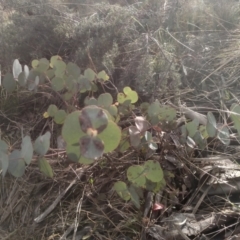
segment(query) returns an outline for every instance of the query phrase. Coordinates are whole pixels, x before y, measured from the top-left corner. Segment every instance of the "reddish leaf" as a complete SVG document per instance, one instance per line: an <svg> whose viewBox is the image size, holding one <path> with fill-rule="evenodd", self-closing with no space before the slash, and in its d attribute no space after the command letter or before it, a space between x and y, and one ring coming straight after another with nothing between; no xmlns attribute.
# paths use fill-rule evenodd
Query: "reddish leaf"
<svg viewBox="0 0 240 240"><path fill-rule="evenodd" d="M164 209L164 205L159 203L154 203L153 207L152 208L153 211L156 211Z"/></svg>
<svg viewBox="0 0 240 240"><path fill-rule="evenodd" d="M144 132L148 130L150 126L148 122L149 121L146 121L144 117L138 116L140 117L136 117L135 120L135 124L137 128L140 132Z"/></svg>

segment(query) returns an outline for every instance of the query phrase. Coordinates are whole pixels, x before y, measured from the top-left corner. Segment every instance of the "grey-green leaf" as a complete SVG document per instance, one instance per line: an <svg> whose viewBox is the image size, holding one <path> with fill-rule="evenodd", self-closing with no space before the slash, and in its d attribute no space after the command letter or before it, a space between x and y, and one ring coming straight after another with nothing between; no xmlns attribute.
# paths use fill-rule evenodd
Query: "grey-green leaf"
<svg viewBox="0 0 240 240"><path fill-rule="evenodd" d="M140 207L140 199L135 187L132 185L131 185L128 190L129 190L130 196L131 196L131 200L135 206L139 209Z"/></svg>
<svg viewBox="0 0 240 240"><path fill-rule="evenodd" d="M208 122L214 126L215 128L216 126L216 121L215 116L211 113L213 112L208 112L207 117Z"/></svg>
<svg viewBox="0 0 240 240"><path fill-rule="evenodd" d="M54 117L54 121L58 124L63 124L65 119L67 115L68 114L64 111L66 110L59 110L55 113Z"/></svg>
<svg viewBox="0 0 240 240"><path fill-rule="evenodd" d="M43 157L39 159L38 164L41 172L43 173L48 177L52 178L53 176L53 171L50 165L47 160Z"/></svg>
<svg viewBox="0 0 240 240"><path fill-rule="evenodd" d="M50 145L50 140L51 134L50 132L46 132L44 135L40 136L35 140L34 147L34 151L41 156L45 155L49 149Z"/></svg>
<svg viewBox="0 0 240 240"><path fill-rule="evenodd" d="M18 59L15 59L13 63L13 76L16 80L17 79L19 75L22 71L22 67L21 64L20 64Z"/></svg>
<svg viewBox="0 0 240 240"><path fill-rule="evenodd" d="M235 104L232 104L230 111L231 109L231 116L230 114L232 121L233 119L234 125L234 126L237 130L238 131L238 135L240 135L240 105L233 103Z"/></svg>
<svg viewBox="0 0 240 240"><path fill-rule="evenodd" d="M194 119L194 120L186 124L186 128L188 133L189 138L190 136L192 139L195 134L197 130L199 125L199 121L196 119Z"/></svg>
<svg viewBox="0 0 240 240"><path fill-rule="evenodd" d="M3 86L6 90L8 93L12 93L15 90L16 86L16 81L13 76L12 74L8 73L4 76L3 81Z"/></svg>
<svg viewBox="0 0 240 240"><path fill-rule="evenodd" d="M119 181L115 183L113 189L114 187L114 189L121 198L126 201L130 200L131 197L129 192L126 183L122 182L123 181Z"/></svg>
<svg viewBox="0 0 240 240"><path fill-rule="evenodd" d="M0 151L1 151L5 153L7 153L8 149L8 145L7 144L4 140L0 139Z"/></svg>
<svg viewBox="0 0 240 240"><path fill-rule="evenodd" d="M57 76L53 78L51 82L53 90L58 91L60 91L64 88L65 82L63 78L64 77L57 77Z"/></svg>
<svg viewBox="0 0 240 240"><path fill-rule="evenodd" d="M2 173L3 177L4 177L8 169L9 164L9 160L8 155L4 152L0 151L0 169L2 169Z"/></svg>
<svg viewBox="0 0 240 240"><path fill-rule="evenodd" d="M13 175L15 177L20 177L24 175L25 171L25 163L23 159L21 157L21 152L19 150L15 150L10 154L9 159L9 164L8 169L9 173Z"/></svg>
<svg viewBox="0 0 240 240"><path fill-rule="evenodd" d="M230 144L230 134L227 126L221 125L223 124L218 124L218 134L217 136L218 138L223 144L228 145Z"/></svg>
<svg viewBox="0 0 240 240"><path fill-rule="evenodd" d="M21 156L24 160L27 163L25 164L30 164L33 156L33 148L32 144L31 139L29 136L25 136L22 141L21 150Z"/></svg>

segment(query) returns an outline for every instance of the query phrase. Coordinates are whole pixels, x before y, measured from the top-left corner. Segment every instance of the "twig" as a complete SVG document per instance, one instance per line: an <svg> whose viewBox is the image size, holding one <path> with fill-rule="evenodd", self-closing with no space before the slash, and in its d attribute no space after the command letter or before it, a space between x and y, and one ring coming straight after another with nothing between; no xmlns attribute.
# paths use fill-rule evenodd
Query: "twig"
<svg viewBox="0 0 240 240"><path fill-rule="evenodd" d="M178 43L189 50L193 52L195 52L195 51L182 43L173 36L168 30L163 30L165 31Z"/></svg>
<svg viewBox="0 0 240 240"><path fill-rule="evenodd" d="M77 229L79 224L79 218L81 211L82 204L85 190L85 185L84 187L81 199L80 200L78 203L76 214L75 222L74 227L74 231L73 238L71 239L75 240L76 238Z"/></svg>
<svg viewBox="0 0 240 240"><path fill-rule="evenodd" d="M50 212L54 211L53 210L65 195L72 186L83 176L84 171L82 170L69 185L57 198L41 215L34 219L35 222L38 223L42 222Z"/></svg>
<svg viewBox="0 0 240 240"><path fill-rule="evenodd" d="M175 224L174 225L176 228L178 232L184 240L189 240L191 239L187 237L186 234L184 234L179 225Z"/></svg>

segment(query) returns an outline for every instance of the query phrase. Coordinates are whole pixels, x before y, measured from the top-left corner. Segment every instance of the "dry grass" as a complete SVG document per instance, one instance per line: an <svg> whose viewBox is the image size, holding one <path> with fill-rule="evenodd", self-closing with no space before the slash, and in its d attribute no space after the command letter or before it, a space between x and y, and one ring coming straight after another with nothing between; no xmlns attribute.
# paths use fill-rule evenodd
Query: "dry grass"
<svg viewBox="0 0 240 240"><path fill-rule="evenodd" d="M193 162L194 152L188 152L188 148L177 149L170 136L155 157L161 164L166 173L167 187L160 193L161 197L160 201L165 207L164 211L154 212L150 211L146 217L142 215L146 208L143 202L141 210L137 210L131 202L123 202L112 189L114 183L119 180L126 180L126 169L131 165L146 161L137 151L129 151L122 155L115 153L104 156L101 160L90 166L84 166L70 162L66 159L65 152L59 152L56 148L56 138L60 132L60 128L54 126L51 121L43 119L42 115L50 104L54 103L60 107L62 103L58 96L45 89L41 89L39 95L30 95L6 96L4 91L1 92L0 113L0 122L2 131L2 137L13 147L19 147L22 127L34 139L42 132L47 129L51 131L53 135L51 149L46 157L54 171L54 179L47 179L39 171L36 158L28 168L24 177L17 179L8 176L1 180L0 207L0 239L9 240L46 240L64 239L65 234L71 240L75 229L78 235L89 235L89 239L143 239L153 239L146 232L155 224L162 224L161 220L175 209L184 212L184 207L188 207L188 200L192 199L190 206L195 206L199 203L199 208L195 208L198 214L213 212L222 216L221 212L230 208L229 195L217 199L211 196L206 196L199 200L203 195L202 191L195 196L196 187L202 178L204 168L203 163ZM232 11L233 6L225 1L219 1L210 5L202 1L186 1L177 14L175 28L170 33L160 27L149 33L143 33L140 37L125 45L122 58L125 62L124 69L122 76L123 81L132 77L141 78L149 82L151 74L156 73L163 77L157 97L163 102L170 100L174 97L179 101L193 107L199 112L206 114L209 110L215 111L223 122L226 117L225 112L233 102L239 102L239 43L240 35L238 29L239 20L237 16L238 8ZM208 154L214 154L223 153L223 146L213 140L208 147ZM142 8L142 14L152 12L154 17L159 17L158 13L153 13L147 2ZM174 92L169 86L171 82L175 83L181 81L181 88ZM150 54L146 55L146 50L142 45L148 36L152 37L147 46ZM175 159L175 163L164 160L165 153L169 153ZM238 225L237 215L231 212L230 221L234 220ZM212 172L205 171L206 176L218 180ZM229 148L225 148L224 156L232 154ZM220 225L216 231L222 231ZM183 66L188 73L183 73ZM48 214L49 206L53 208ZM42 213L48 213L42 218ZM167 58L172 64L168 65Z"/></svg>

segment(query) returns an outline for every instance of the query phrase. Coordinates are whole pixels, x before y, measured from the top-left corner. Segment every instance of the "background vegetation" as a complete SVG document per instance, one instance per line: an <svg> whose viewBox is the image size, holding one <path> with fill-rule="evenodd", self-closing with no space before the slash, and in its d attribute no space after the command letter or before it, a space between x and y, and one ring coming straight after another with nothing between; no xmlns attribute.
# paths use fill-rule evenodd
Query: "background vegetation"
<svg viewBox="0 0 240 240"><path fill-rule="evenodd" d="M182 112L181 107L185 106L207 115L206 120L216 127L216 118L218 123L229 126L230 133L236 133L238 119L231 118L236 129L232 130L231 125L228 121L228 111L233 103L239 103L239 15L240 7L238 2L221 0L216 1L192 0L167 1L161 0L105 0L57 0L53 1L45 0L24 1L0 0L0 60L2 81L8 72L12 72L13 59L18 59L22 65L32 66L32 60L46 58L50 60L52 56L59 55L66 63L71 62L79 66L82 72L91 68L96 74L103 70L111 78L103 86L98 82L99 92L92 95L97 98L101 93L110 92L114 100L111 104L118 100L119 95L127 85L138 93L139 101L137 107L133 112L138 116L138 111L142 111L142 102L153 103L157 98L162 106L167 102L173 105L179 117ZM107 155L99 164L95 163L81 174L83 167L68 161L64 153L58 152L58 137L62 130L54 121L44 118L43 114L48 111L50 103L69 112L61 96L66 92L56 91L46 82L40 82L37 91L24 90L19 87L11 93L0 87L0 116L1 138L6 141L12 150L22 145L22 135L30 135L33 140L43 133L51 132L50 151L46 158L54 170L54 180L46 179L38 170L36 157L27 169L25 177L13 179L9 176L1 182L1 230L6 239L15 239L19 235L23 239L58 239L69 229L73 229L79 216L82 222L77 227L84 236L88 234L91 239L108 239L129 239L151 238L145 228L150 226L146 215L142 214L144 210L137 210L132 203L124 203L112 189L115 182L126 179L126 172L134 163L146 168L140 152L134 151L123 152L119 155ZM54 201L58 192L66 189L70 180L74 186L49 218L37 224L32 221ZM207 143L208 154L215 153L224 147L225 154L233 151L224 141ZM167 182L175 183L183 180L185 172L174 168L165 175ZM86 92L79 94L69 102L73 110L83 109ZM127 116L123 114L120 124L123 129L133 123L138 124L131 114ZM180 160L189 168L189 172L195 172L185 161L195 152L186 150ZM164 206L174 206L173 202L174 196L180 199L179 195L168 192L164 201L171 200L171 205L165 201ZM81 175L82 181L75 180L76 173ZM162 146L161 154L168 150L168 146ZM194 118L190 125L186 125L188 130L194 125ZM76 215L76 205L81 215ZM213 110L214 116L206 113ZM14 221L12 213L14 208Z"/></svg>

